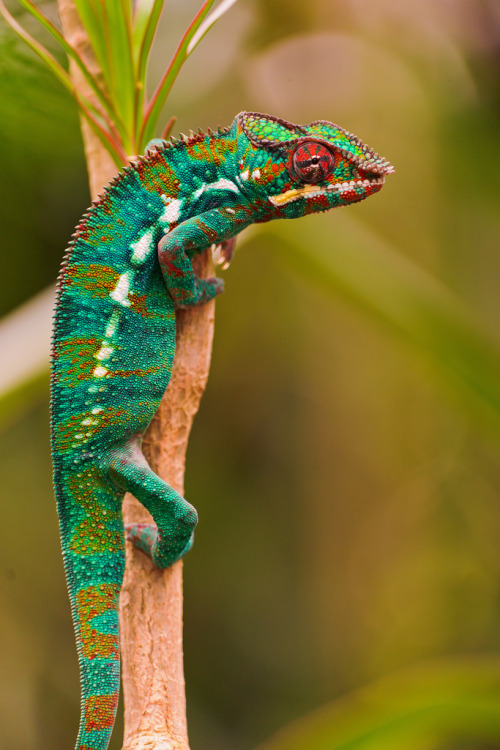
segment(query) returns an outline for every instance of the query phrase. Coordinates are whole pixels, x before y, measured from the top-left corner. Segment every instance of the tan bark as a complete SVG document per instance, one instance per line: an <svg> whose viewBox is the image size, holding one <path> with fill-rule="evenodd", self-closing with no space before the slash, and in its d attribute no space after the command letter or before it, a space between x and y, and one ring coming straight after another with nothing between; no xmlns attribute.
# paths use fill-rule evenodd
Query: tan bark
<svg viewBox="0 0 500 750"><path fill-rule="evenodd" d="M188 750L182 654L182 561L165 571L158 571L146 556L127 545L127 564L121 598L121 620L123 671L123 684L125 699L125 750ZM151 467L182 494L185 457L189 434L208 376L214 321L214 302L197 309L178 312L177 317L177 343L172 379L158 411L145 437L143 448ZM127 522L147 521L148 513L132 496L126 495L124 513ZM211 263L206 257L198 259L198 274L205 275Z"/></svg>
<svg viewBox="0 0 500 750"><path fill-rule="evenodd" d="M182 562L177 563L166 571L157 570L145 555L127 544L127 561L120 606L121 645L123 665L122 674L125 702L125 736L123 750L189 750L187 734L182 645ZM177 312L177 344L171 382L143 442L144 452L153 470L182 494L186 450L191 426L207 381L213 336L214 306L212 302L199 308ZM81 121L92 199L96 197L117 171L114 163L86 122ZM93 72L99 71L72 0L58 0L60 17L67 40L79 49L81 55ZM124 503L124 519L126 523L150 520L149 514L132 495L126 495ZM213 266L209 253L194 260L195 271L201 276L213 275ZM77 68L72 64L71 74L77 87L92 101L93 95Z"/></svg>

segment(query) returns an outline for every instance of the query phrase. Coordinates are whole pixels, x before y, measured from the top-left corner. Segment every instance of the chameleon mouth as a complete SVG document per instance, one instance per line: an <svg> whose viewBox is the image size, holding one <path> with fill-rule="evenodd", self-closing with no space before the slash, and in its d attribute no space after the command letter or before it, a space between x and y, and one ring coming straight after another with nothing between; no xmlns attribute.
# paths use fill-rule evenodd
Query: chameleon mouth
<svg viewBox="0 0 500 750"><path fill-rule="evenodd" d="M366 178L347 181L324 187L316 185L303 185L276 196L270 196L269 199L275 206L282 206L301 198L312 198L318 195L334 192L340 195L351 191L357 188L366 189L376 187L381 188L385 181L385 175L377 175L370 179Z"/></svg>

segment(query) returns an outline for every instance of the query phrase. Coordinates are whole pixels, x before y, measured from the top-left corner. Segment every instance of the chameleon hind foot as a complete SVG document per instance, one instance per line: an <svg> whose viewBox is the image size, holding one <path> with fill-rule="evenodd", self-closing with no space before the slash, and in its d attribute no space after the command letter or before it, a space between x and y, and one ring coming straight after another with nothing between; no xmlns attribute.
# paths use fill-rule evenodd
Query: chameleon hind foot
<svg viewBox="0 0 500 750"><path fill-rule="evenodd" d="M118 487L133 494L151 514L156 525L141 524L133 525L133 530L127 532L132 542L152 558L155 565L162 568L169 567L188 550L192 542L192 535L198 519L196 509L177 492L152 471L141 451L138 442L134 439L110 452L106 459L108 478Z"/></svg>
<svg viewBox="0 0 500 750"><path fill-rule="evenodd" d="M155 566L159 568L167 568L180 559L189 551L193 543L194 534L192 534L187 544L181 552L178 551L178 546L160 538L158 532L157 526L153 524L139 523L137 524L125 524L125 536L135 547L143 552L151 558Z"/></svg>

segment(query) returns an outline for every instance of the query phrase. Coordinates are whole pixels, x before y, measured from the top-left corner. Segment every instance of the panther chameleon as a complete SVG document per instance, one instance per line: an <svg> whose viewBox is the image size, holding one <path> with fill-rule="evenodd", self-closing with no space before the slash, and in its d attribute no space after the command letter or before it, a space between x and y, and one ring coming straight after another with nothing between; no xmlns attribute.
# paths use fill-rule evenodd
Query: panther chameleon
<svg viewBox="0 0 500 750"><path fill-rule="evenodd" d="M277 117L242 111L228 128L194 134L159 144L117 175L83 217L65 256L58 280L51 364L51 415L54 480L64 561L75 630L81 677L81 718L76 750L107 750L117 708L120 674L118 603L124 568L124 537L151 556L156 566L169 567L189 550L197 517L196 509L151 470L141 451L141 440L169 383L174 355L176 326L175 310L207 302L223 290L220 278L198 279L193 272L190 258L212 245L220 246L223 259L229 261L233 238L250 224L282 218L296 218L361 201L380 190L393 167L356 137L331 122L319 120L307 125L295 125ZM128 490L151 512L156 525L133 524L124 531L120 503Z"/></svg>

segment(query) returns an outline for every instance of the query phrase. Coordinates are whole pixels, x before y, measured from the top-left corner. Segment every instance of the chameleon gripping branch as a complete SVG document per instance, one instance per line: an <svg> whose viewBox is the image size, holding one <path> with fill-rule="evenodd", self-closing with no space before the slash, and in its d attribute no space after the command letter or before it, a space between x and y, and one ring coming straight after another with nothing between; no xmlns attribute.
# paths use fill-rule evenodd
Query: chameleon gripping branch
<svg viewBox="0 0 500 750"><path fill-rule="evenodd" d="M124 534L121 505L125 491L133 494L151 514L155 524L127 524L125 536L135 547L149 556L157 568L168 568L189 550L198 518L194 507L152 471L141 450L142 438L155 413L170 380L175 347L176 310L206 303L222 291L223 282L216 278L199 279L193 271L192 258L213 244L220 245L223 260L229 262L233 238L249 224L280 218L294 218L357 202L379 191L392 166L349 132L325 120L301 127L267 115L243 112L223 131L194 134L164 143L116 176L83 217L64 258L58 282L52 353L51 417L55 491L60 523L62 546L80 665L82 706L77 750L106 750L115 719L119 687L118 599L124 575Z"/></svg>

